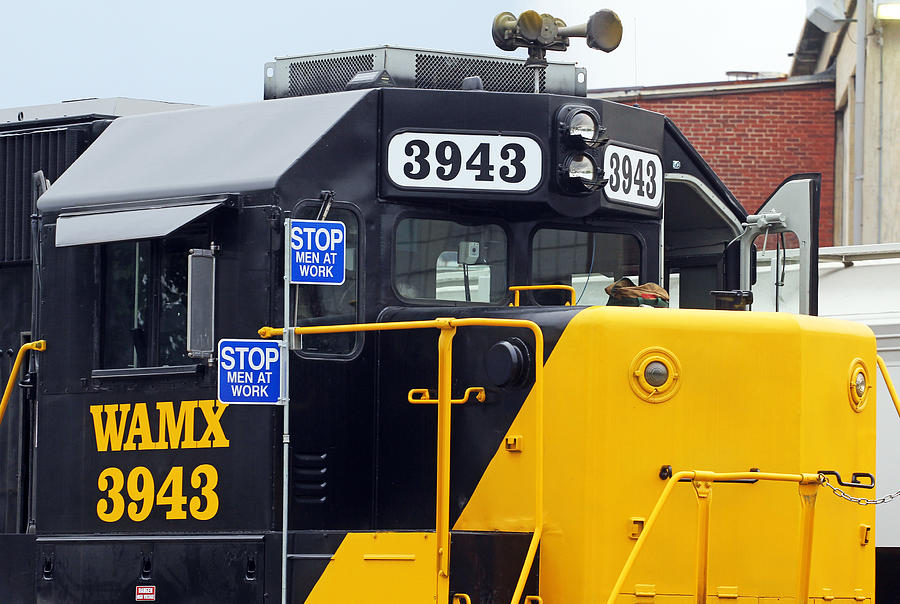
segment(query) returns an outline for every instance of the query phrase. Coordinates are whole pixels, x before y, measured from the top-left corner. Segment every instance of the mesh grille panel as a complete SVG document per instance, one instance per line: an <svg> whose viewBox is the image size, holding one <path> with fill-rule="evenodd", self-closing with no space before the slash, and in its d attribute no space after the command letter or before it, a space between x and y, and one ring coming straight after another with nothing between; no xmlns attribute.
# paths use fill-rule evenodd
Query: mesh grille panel
<svg viewBox="0 0 900 604"><path fill-rule="evenodd" d="M0 263L28 261L32 258L30 217L32 213L32 174L41 169L50 181L55 181L86 147L84 132L79 130L51 130L0 135Z"/></svg>
<svg viewBox="0 0 900 604"><path fill-rule="evenodd" d="M299 96L343 91L345 86L356 73L374 69L374 54L361 54L330 58L318 59L292 62L289 66L289 96Z"/></svg>
<svg viewBox="0 0 900 604"><path fill-rule="evenodd" d="M480 76L483 82L485 90L492 91L518 92L529 93L534 91L534 77L532 71L521 63L499 61L447 55L417 53L415 61L415 79L417 88L434 89L460 89L462 81L465 77ZM545 69L541 68L539 72L540 93L545 91L546 81Z"/></svg>

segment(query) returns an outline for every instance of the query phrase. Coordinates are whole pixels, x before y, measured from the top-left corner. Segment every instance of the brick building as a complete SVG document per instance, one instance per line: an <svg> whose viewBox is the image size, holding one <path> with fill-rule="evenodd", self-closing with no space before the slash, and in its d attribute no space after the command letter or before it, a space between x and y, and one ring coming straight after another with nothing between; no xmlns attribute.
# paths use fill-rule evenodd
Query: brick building
<svg viewBox="0 0 900 604"><path fill-rule="evenodd" d="M812 76L763 78L707 83L590 91L588 96L632 104L667 115L683 132L749 212L755 211L787 176L800 172L822 172L822 184L819 233L821 246L833 245L834 231L835 99L833 75L826 73Z"/></svg>

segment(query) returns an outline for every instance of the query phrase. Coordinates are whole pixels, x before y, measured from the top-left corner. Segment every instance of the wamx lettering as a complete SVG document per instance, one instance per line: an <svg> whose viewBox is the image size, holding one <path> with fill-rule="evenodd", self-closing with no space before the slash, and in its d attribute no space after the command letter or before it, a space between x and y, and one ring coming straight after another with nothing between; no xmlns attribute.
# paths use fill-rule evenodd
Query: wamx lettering
<svg viewBox="0 0 900 604"><path fill-rule="evenodd" d="M280 387L281 350L277 341L246 340L223 340L219 341L218 352L219 363L218 376L218 392L219 400L229 403L253 403L271 404L279 402Z"/></svg>
<svg viewBox="0 0 900 604"><path fill-rule="evenodd" d="M342 285L345 278L345 256L346 232L344 223L333 221L292 220L290 231L290 264L291 284Z"/></svg>
<svg viewBox="0 0 900 604"><path fill-rule="evenodd" d="M151 419L151 409L146 402L135 403L90 405L89 410L92 416L97 452L172 449L185 449L229 447L230 443L226 436L221 424L222 415L228 405L214 400L180 401L177 412L173 402L156 402L154 412L155 418ZM197 439L197 428L204 429ZM197 421L198 410L202 423Z"/></svg>

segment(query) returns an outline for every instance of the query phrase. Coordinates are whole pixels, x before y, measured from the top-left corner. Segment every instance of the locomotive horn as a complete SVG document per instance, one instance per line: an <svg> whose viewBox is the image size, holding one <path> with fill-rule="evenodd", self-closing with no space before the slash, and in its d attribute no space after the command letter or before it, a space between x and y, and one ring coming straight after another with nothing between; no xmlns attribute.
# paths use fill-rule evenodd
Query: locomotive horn
<svg viewBox="0 0 900 604"><path fill-rule="evenodd" d="M615 50L621 42L623 31L621 20L615 12L609 9L603 9L590 16L587 22L579 25L559 28L558 33L559 37L585 37L587 45L591 48L608 52Z"/></svg>
<svg viewBox="0 0 900 604"><path fill-rule="evenodd" d="M605 8L593 14L586 23L573 26L566 26L565 22L548 14L540 14L532 10L525 11L517 18L510 12L499 13L494 19L492 27L492 36L495 43L500 49L511 51L521 46L529 49L529 58L526 65L546 66L545 54L547 50L565 51L569 44L569 37L585 37L589 47L609 52L617 48L621 41L623 29L621 21L614 11Z"/></svg>
<svg viewBox="0 0 900 604"><path fill-rule="evenodd" d="M495 17L492 28L492 35L496 46L503 50L512 51L517 48L514 38L517 26L517 19L511 12L502 12Z"/></svg>

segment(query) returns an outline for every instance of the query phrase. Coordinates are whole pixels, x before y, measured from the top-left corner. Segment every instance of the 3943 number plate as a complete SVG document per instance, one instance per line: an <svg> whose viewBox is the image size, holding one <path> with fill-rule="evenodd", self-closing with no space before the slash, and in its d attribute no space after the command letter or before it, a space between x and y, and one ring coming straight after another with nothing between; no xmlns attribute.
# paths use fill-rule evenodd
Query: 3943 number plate
<svg viewBox="0 0 900 604"><path fill-rule="evenodd" d="M609 144L604 151L604 174L607 181L604 191L608 199L619 202L651 208L658 208L662 200L663 184L663 170L660 158L653 154Z"/></svg>
<svg viewBox="0 0 900 604"><path fill-rule="evenodd" d="M388 144L387 161L387 173L391 181L398 186L412 188L487 190L511 192L526 192L534 189L541 183L543 162L542 149L538 142L528 137L521 136L402 132L393 136Z"/></svg>

